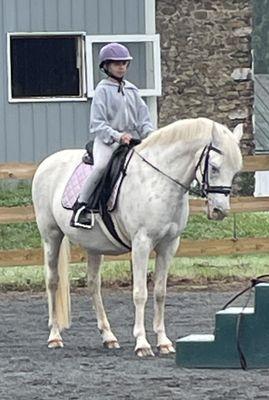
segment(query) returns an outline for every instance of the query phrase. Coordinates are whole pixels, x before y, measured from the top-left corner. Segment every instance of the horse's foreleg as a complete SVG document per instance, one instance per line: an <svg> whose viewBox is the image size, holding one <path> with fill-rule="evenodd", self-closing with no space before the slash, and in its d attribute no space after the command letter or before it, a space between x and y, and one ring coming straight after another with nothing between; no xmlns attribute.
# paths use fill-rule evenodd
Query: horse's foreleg
<svg viewBox="0 0 269 400"><path fill-rule="evenodd" d="M132 242L132 252L133 274L133 298L135 306L135 323L133 332L136 342L135 351L137 355L141 357L155 354L151 351L151 347L146 338L146 335L144 323L144 316L145 306L147 299L147 271L149 256L151 248L151 243L148 237L143 232L139 232Z"/></svg>
<svg viewBox="0 0 269 400"><path fill-rule="evenodd" d="M167 277L170 263L178 247L179 243L179 239L177 239L172 242L168 243L164 242L155 249L157 254L156 259L155 277L154 292L154 316L153 327L154 331L157 335L157 346L161 354L166 354L175 352L174 348L171 341L166 335L165 327L164 322L164 312L166 291Z"/></svg>
<svg viewBox="0 0 269 400"><path fill-rule="evenodd" d="M101 279L100 268L102 260L102 255L95 255L88 253L88 286L93 303L96 313L97 318L98 328L101 334L104 346L110 349L113 348L118 348L120 347L117 339L111 330L110 325L105 312L102 299L101 292Z"/></svg>

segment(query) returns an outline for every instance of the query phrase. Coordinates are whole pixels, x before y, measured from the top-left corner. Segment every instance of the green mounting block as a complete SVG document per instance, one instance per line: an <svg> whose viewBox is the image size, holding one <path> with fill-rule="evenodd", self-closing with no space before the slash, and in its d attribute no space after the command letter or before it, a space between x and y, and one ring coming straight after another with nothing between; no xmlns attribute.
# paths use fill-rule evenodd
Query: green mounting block
<svg viewBox="0 0 269 400"><path fill-rule="evenodd" d="M246 368L269 368L269 284L265 283L261 283L255 286L255 303L254 307L231 307L216 313L215 324L215 334L203 334L205 335L194 334L178 339L176 343L176 362L178 366L189 368L241 368L240 358L237 346L238 340L241 349L246 361ZM239 331L237 336L238 324L238 318L240 318Z"/></svg>

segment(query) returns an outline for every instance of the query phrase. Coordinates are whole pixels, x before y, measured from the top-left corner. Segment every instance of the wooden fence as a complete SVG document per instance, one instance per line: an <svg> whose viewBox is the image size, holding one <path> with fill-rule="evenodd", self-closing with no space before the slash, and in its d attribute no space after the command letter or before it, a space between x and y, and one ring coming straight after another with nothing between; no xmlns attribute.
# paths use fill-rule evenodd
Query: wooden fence
<svg viewBox="0 0 269 400"><path fill-rule="evenodd" d="M176 256L205 256L235 254L243 254L263 252L269 252L269 238L253 238L225 239L193 240L182 240L180 248L177 252ZM4 250L0 251L0 266L33 265L39 265L43 264L43 255L41 249L19 249L17 250ZM269 197L262 197L258 198L250 197L233 197L231 200L231 212L235 213L261 211L269 211ZM32 206L26 206L24 207L0 207L0 224L35 221L34 211ZM9 163L0 165L0 179L31 179L37 167L32 164L26 164ZM269 155L259 155L257 156L248 156L244 157L243 172L262 171L269 170ZM203 199L190 200L190 210L191 214L196 214L203 213L205 208L205 203ZM77 247L72 250L72 262L81 262L85 260L85 253ZM126 260L130 259L130 253L116 257L112 256L106 257L107 260Z"/></svg>

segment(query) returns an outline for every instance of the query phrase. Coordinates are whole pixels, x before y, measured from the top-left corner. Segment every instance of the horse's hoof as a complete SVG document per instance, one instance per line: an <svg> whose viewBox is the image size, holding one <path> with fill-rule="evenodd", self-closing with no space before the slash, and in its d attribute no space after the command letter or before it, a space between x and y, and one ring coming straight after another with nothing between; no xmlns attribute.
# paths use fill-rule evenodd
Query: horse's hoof
<svg viewBox="0 0 269 400"><path fill-rule="evenodd" d="M150 356L154 357L155 355L152 350L150 346L149 348L139 348L135 350L136 355L141 358L143 357L147 357Z"/></svg>
<svg viewBox="0 0 269 400"><path fill-rule="evenodd" d="M161 345L157 347L158 349L158 353L161 354L166 354L175 353L175 349L172 344L169 344L165 345Z"/></svg>
<svg viewBox="0 0 269 400"><path fill-rule="evenodd" d="M120 346L118 342L119 341L113 340L115 341L105 341L103 344L104 348L111 349L119 349L120 347Z"/></svg>
<svg viewBox="0 0 269 400"><path fill-rule="evenodd" d="M49 340L48 343L48 348L62 348L64 347L63 340L59 339L51 339L53 340Z"/></svg>

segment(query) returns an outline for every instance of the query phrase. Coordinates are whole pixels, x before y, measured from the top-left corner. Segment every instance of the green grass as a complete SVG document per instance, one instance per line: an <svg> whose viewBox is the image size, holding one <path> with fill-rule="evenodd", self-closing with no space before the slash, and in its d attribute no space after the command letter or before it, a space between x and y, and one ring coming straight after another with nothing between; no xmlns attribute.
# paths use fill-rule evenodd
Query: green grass
<svg viewBox="0 0 269 400"><path fill-rule="evenodd" d="M31 196L31 186L30 184L25 182L26 181L19 181L16 187L12 187L12 185L7 183L1 182L0 191L0 207L5 206L11 206L9 207L17 206L21 206L28 205L32 203Z"/></svg>
<svg viewBox="0 0 269 400"><path fill-rule="evenodd" d="M269 237L269 213L263 212L257 212L255 213L244 213L231 215L222 221L209 221L205 215L194 215L190 217L186 230L183 233L182 238L197 240L200 239L210 239L214 238L218 239L229 238L233 237L234 233L234 224L236 227L236 235L239 237Z"/></svg>
<svg viewBox="0 0 269 400"><path fill-rule="evenodd" d="M2 250L28 248L36 248L40 247L41 243L39 232L35 223L18 223L14 224L0 225L0 249Z"/></svg>
<svg viewBox="0 0 269 400"><path fill-rule="evenodd" d="M196 215L190 217L186 230L183 233L182 238L195 240L202 239L209 239L214 238L218 239L227 238L232 238L234 233L233 230L234 220L232 215L220 222L210 221L203 215ZM14 224L0 225L0 249L33 248L40 247L40 236L36 224L34 223L18 223ZM238 237L269 237L269 213L254 213L236 214L236 233Z"/></svg>
<svg viewBox="0 0 269 400"><path fill-rule="evenodd" d="M192 282L208 282L213 280L228 281L251 277L269 272L269 255L261 253L261 255L205 257L195 258L182 258L174 259L170 271L170 280L192 280ZM208 221L205 215L196 215L190 217L188 225L182 236L185 239L207 239L216 238L220 239L233 237L235 220L233 214L221 222ZM15 224L0 225L0 250L26 248L40 248L40 236L35 223L19 223ZM0 268L0 288L21 290L30 289L35 290L44 289L43 267L20 267ZM236 214L236 236L241 237L269 237L269 213L248 213ZM31 190L29 185L22 182L15 188L1 186L0 191L0 206L15 206L31 204ZM130 267L129 262L112 262L103 264L102 277L105 285L113 284L128 285L130 281ZM86 278L86 267L82 264L70 266L70 275L72 286L85 286ZM151 260L149 268L149 277L152 277L153 263Z"/></svg>
<svg viewBox="0 0 269 400"><path fill-rule="evenodd" d="M269 258L267 254L261 254L259 255L254 255L223 257L221 256L217 257L181 258L174 259L170 268L169 279L170 284L174 284L204 286L216 281L221 284L232 283L241 280L249 279L264 274L269 273ZM0 290L4 291L9 290L45 290L45 285L43 267L37 266L20 267L0 268ZM103 286L113 287L116 286L125 287L130 285L131 281L130 262L119 261L117 262L105 262L102 267L102 276ZM69 270L69 274L72 288L81 287L86 287L86 264L71 264ZM154 263L152 259L149 264L149 271L148 276L150 282L154 274Z"/></svg>

